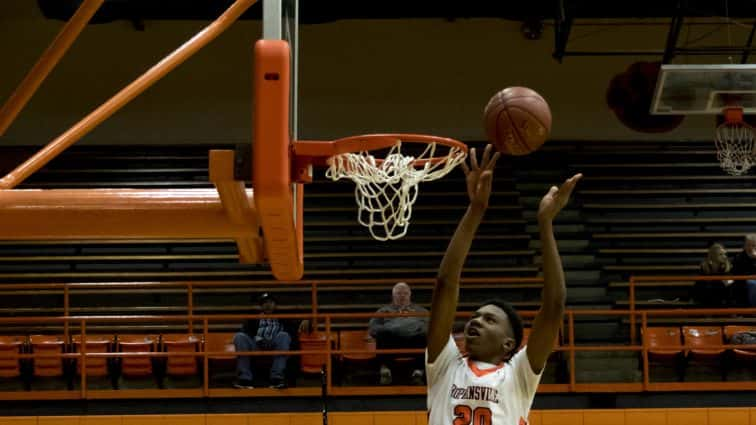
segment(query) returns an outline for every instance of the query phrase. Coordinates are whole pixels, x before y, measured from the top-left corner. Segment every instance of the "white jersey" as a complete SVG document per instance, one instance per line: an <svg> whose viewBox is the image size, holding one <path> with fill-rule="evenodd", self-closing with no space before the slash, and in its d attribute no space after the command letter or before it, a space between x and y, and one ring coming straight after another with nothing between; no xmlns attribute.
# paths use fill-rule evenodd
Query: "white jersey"
<svg viewBox="0 0 756 425"><path fill-rule="evenodd" d="M515 354L509 362L487 369L480 369L466 357L462 356L451 337L433 364L428 364L426 351L426 368L428 384L428 425L526 425L528 416L541 375L533 372L524 348Z"/></svg>

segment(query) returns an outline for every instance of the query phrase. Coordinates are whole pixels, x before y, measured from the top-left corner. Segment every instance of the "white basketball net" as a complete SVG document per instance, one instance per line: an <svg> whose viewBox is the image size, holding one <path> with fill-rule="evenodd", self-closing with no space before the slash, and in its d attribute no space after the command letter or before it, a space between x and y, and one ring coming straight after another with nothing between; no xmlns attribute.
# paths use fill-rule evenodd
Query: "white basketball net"
<svg viewBox="0 0 756 425"><path fill-rule="evenodd" d="M390 150L383 161L379 161L367 151L337 155L330 158L330 164L325 176L335 181L345 177L356 183L355 196L359 210L358 215L359 223L368 228L373 238L382 241L398 239L406 235L412 213L412 208L417 198L419 183L438 179L444 176L466 159L467 153L462 149L455 147L447 147L448 153L438 161L427 161L421 166L415 166L415 161L425 159L434 158L437 148L436 143L430 143L424 151L417 157L402 155L401 150L400 139Z"/></svg>
<svg viewBox="0 0 756 425"><path fill-rule="evenodd" d="M717 128L715 139L715 143L717 150L717 156L721 166L729 175L741 175L747 173L749 169L753 166L756 159L756 138L754 134L754 129L746 123L740 122L725 122Z"/></svg>

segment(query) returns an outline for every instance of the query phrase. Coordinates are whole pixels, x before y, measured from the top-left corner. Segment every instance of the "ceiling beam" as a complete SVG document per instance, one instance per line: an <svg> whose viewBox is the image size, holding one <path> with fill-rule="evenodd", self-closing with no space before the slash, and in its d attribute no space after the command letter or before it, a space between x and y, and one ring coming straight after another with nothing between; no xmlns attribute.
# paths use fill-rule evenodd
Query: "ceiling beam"
<svg viewBox="0 0 756 425"><path fill-rule="evenodd" d="M687 6L687 0L678 0L676 13L673 17L670 26L667 38L665 49L662 60L662 63L667 64L671 62L675 55L677 50L676 49L677 43L684 19Z"/></svg>

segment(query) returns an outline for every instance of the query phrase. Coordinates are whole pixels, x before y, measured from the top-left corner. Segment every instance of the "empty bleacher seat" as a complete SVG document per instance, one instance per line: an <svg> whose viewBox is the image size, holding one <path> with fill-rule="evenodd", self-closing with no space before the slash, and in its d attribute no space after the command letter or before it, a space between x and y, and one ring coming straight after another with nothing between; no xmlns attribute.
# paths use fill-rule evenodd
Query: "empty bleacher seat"
<svg viewBox="0 0 756 425"><path fill-rule="evenodd" d="M299 337L300 347L302 351L315 350L325 350L328 348L329 338L333 343L334 337L332 335L330 339L324 332L314 332L310 333L300 333ZM321 369L326 365L327 359L327 354L302 354L300 358L300 369L303 373L312 374L320 373Z"/></svg>
<svg viewBox="0 0 756 425"><path fill-rule="evenodd" d="M376 348L376 343L374 339L368 335L367 330L341 330L339 333L339 339L338 346L340 350L369 350L374 352L361 353L345 353L340 355L340 359L343 361L367 361L376 358L375 350Z"/></svg>
<svg viewBox="0 0 756 425"><path fill-rule="evenodd" d="M158 337L154 335L127 335L117 335L117 351L125 353L156 352ZM153 375L152 359L149 357L133 357L125 356L121 358L120 367L121 375L128 377L147 377Z"/></svg>
<svg viewBox="0 0 756 425"><path fill-rule="evenodd" d="M65 342L62 336L54 335L30 335L29 340L31 350L35 355L33 359L33 375L36 377L62 377L64 374L63 361L62 357L56 357L51 355L57 354L61 354L65 352Z"/></svg>
<svg viewBox="0 0 756 425"><path fill-rule="evenodd" d="M679 327L649 327L644 329L643 335L644 343L648 346L649 357L657 360L670 359L676 358L683 353L682 346L681 336Z"/></svg>
<svg viewBox="0 0 756 425"><path fill-rule="evenodd" d="M197 353L199 346L200 338L194 335L186 334L165 334L161 336L162 351L172 354L166 359L166 374L169 376L192 376L198 374L198 357L187 353Z"/></svg>
<svg viewBox="0 0 756 425"><path fill-rule="evenodd" d="M114 339L114 335L86 335L86 353L106 353L112 350ZM109 362L108 358L104 357L87 357L86 362L86 370L87 376L98 377L108 376L109 372L108 366ZM72 344L75 352L80 353L82 344L81 335L74 335L72 338ZM81 376L81 361L77 361L77 374Z"/></svg>
<svg viewBox="0 0 756 425"><path fill-rule="evenodd" d="M687 356L692 357L705 359L710 358L716 358L722 355L725 349L715 347L723 344L722 328L718 326L685 326L682 328L684 341L686 346L690 346L693 348L686 348Z"/></svg>
<svg viewBox="0 0 756 425"><path fill-rule="evenodd" d="M18 355L24 351L24 347L26 342L26 338L21 336L0 336L0 378L16 378L21 376L21 364Z"/></svg>
<svg viewBox="0 0 756 425"><path fill-rule="evenodd" d="M209 359L218 361L229 360L236 360L235 349L233 341L234 333L230 333L208 333L204 338L201 345L204 347L204 351L211 352L224 352L229 354L221 355L216 354L207 356Z"/></svg>

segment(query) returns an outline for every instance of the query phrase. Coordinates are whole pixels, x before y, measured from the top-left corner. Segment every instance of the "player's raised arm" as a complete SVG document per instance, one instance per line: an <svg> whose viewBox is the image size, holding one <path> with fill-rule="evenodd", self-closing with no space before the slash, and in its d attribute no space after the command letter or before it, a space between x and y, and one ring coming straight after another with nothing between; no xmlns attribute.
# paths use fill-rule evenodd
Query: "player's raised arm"
<svg viewBox="0 0 756 425"><path fill-rule="evenodd" d="M459 296L459 282L462 268L464 264L476 231L487 208L492 186L493 170L500 154L497 152L492 155L492 146L486 146L479 166L476 156L475 148L470 150L470 167L463 163L462 167L465 173L467 187L470 203L452 238L441 263L438 273L432 299L430 319L428 331L428 363L433 363L447 343L452 329Z"/></svg>
<svg viewBox="0 0 756 425"><path fill-rule="evenodd" d="M566 296L566 290L564 274L561 261L553 231L553 220L568 202L571 194L583 174L578 174L565 181L561 187L552 186L547 194L541 200L537 217L542 247L543 274L544 284L542 292L542 302L540 310L535 318L531 334L528 340L526 351L531 368L536 373L540 373L544 366L548 357L553 350L555 340L563 321Z"/></svg>

